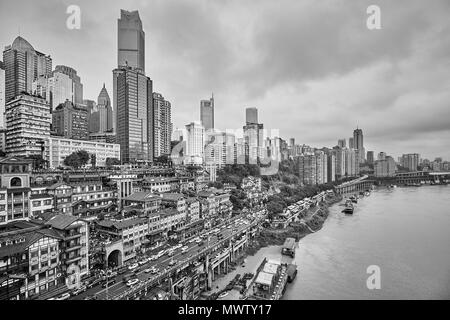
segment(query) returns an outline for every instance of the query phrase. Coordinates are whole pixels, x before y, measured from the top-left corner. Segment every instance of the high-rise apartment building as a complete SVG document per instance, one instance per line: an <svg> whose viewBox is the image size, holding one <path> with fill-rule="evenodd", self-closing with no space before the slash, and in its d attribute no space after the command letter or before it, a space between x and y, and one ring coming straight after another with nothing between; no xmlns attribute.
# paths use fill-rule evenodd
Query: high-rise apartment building
<svg viewBox="0 0 450 320"><path fill-rule="evenodd" d="M186 126L186 152L184 153L185 157L185 164L202 164L203 160L205 140L205 130L203 126L202 126L200 122L192 122Z"/></svg>
<svg viewBox="0 0 450 320"><path fill-rule="evenodd" d="M338 142L338 147L341 148L345 148L346 146L346 139L339 139Z"/></svg>
<svg viewBox="0 0 450 320"><path fill-rule="evenodd" d="M344 149L345 157L345 166L346 164L345 171L345 175L349 177L351 177L359 175L359 160L357 155L357 151L354 149Z"/></svg>
<svg viewBox="0 0 450 320"><path fill-rule="evenodd" d="M87 108L82 105L76 105L69 101L64 102L66 103L58 105L52 114L52 119L53 129L56 135L71 139L80 140L88 140L89 135L88 124L88 112Z"/></svg>
<svg viewBox="0 0 450 320"><path fill-rule="evenodd" d="M214 166L218 169L222 168L227 164L233 164L235 159L235 136L229 133L216 131L217 132L211 131L206 132L206 143L204 151L205 166Z"/></svg>
<svg viewBox="0 0 450 320"><path fill-rule="evenodd" d="M336 158L334 153L332 152L327 155L327 182L334 182L336 179Z"/></svg>
<svg viewBox="0 0 450 320"><path fill-rule="evenodd" d="M386 153L384 152L379 152L378 157L377 155L377 160L385 160L386 158Z"/></svg>
<svg viewBox="0 0 450 320"><path fill-rule="evenodd" d="M121 15L118 21L118 68L125 67L130 67L133 69L140 69L141 72L145 73L145 33L143 30L142 22L139 16L139 11L131 11L121 10Z"/></svg>
<svg viewBox="0 0 450 320"><path fill-rule="evenodd" d="M172 130L171 111L171 103L165 99L161 94L157 93L153 93L153 132L152 130L153 138L153 147L154 157L158 157L162 155L170 154L170 147Z"/></svg>
<svg viewBox="0 0 450 320"><path fill-rule="evenodd" d="M396 165L395 161L392 157L388 156L386 156L384 160L379 160L375 161L374 166L374 173L376 177L391 177L395 175L396 169Z"/></svg>
<svg viewBox="0 0 450 320"><path fill-rule="evenodd" d="M300 183L304 184L305 185L313 185L317 184L316 173L317 175L317 170L316 166L317 166L316 156L313 154L303 154L298 157L298 161L299 177Z"/></svg>
<svg viewBox="0 0 450 320"><path fill-rule="evenodd" d="M350 149L354 149L355 148L354 139L353 137L350 137L348 141L349 141L349 147Z"/></svg>
<svg viewBox="0 0 450 320"><path fill-rule="evenodd" d="M6 151L9 156L19 156L42 155L44 151L44 140L50 136L50 132L51 118L49 105L45 100L39 97L24 93L24 94L17 96L6 104L6 124L7 128L6 143Z"/></svg>
<svg viewBox="0 0 450 320"><path fill-rule="evenodd" d="M5 69L4 65L2 61L0 61L0 129L2 129L6 128L5 113Z"/></svg>
<svg viewBox="0 0 450 320"><path fill-rule="evenodd" d="M35 50L28 41L19 36L13 41L12 45L6 46L3 55L3 60L5 67L5 103L10 101L23 92L32 93L32 85L35 80L42 76L50 76L52 69L52 61L51 57Z"/></svg>
<svg viewBox="0 0 450 320"><path fill-rule="evenodd" d="M208 100L201 100L200 103L200 115L201 123L207 131L211 129L214 129L214 97L212 94L212 97Z"/></svg>
<svg viewBox="0 0 450 320"><path fill-rule="evenodd" d="M418 169L420 159L420 155L416 153L411 153L413 154L403 154L402 157L401 165L404 167L409 169L409 171L417 171Z"/></svg>

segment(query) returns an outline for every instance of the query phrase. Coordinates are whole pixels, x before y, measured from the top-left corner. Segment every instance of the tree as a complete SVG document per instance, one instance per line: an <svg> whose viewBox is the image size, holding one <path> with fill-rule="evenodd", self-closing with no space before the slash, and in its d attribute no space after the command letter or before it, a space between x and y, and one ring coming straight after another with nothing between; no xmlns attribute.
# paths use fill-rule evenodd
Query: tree
<svg viewBox="0 0 450 320"><path fill-rule="evenodd" d="M64 159L64 165L77 169L87 164L90 158L90 156L88 152L84 150L80 150L76 152L74 152L68 156Z"/></svg>
<svg viewBox="0 0 450 320"><path fill-rule="evenodd" d="M120 160L116 158L106 158L106 166L109 167L116 165L120 165Z"/></svg>

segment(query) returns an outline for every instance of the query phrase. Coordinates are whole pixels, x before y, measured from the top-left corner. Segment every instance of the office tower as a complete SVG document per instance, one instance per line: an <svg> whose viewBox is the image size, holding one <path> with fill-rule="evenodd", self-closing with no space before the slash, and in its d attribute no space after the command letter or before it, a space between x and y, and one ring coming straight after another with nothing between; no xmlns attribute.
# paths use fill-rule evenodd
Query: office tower
<svg viewBox="0 0 450 320"><path fill-rule="evenodd" d="M205 130L203 126L202 126L200 122L192 122L186 126L186 141L185 164L202 164L203 162L204 147L205 141Z"/></svg>
<svg viewBox="0 0 450 320"><path fill-rule="evenodd" d="M389 156L386 156L384 160L379 160L375 161L374 166L374 173L376 177L391 177L395 175L396 170L396 166L395 162L393 158Z"/></svg>
<svg viewBox="0 0 450 320"><path fill-rule="evenodd" d="M349 141L349 148L351 149L355 149L354 138L352 137L350 137L348 141Z"/></svg>
<svg viewBox="0 0 450 320"><path fill-rule="evenodd" d="M49 106L45 100L39 97L24 93L11 100L6 104L6 123L7 127L6 146L6 150L9 156L18 156L43 155L44 149L44 140L50 136L50 131L51 119Z"/></svg>
<svg viewBox="0 0 450 320"><path fill-rule="evenodd" d="M121 9L121 16L118 20L118 68L113 71L113 130L116 134L116 142L121 146L121 161L124 163L149 162L153 162L153 97L152 92L153 88L153 84L151 79L145 75L145 37L138 11L129 12Z"/></svg>
<svg viewBox="0 0 450 320"><path fill-rule="evenodd" d="M103 87L100 92L97 101L97 105L102 107L103 111L103 116L104 117L100 116L100 122L101 122L104 124L100 126L100 132L105 132L107 131L109 132L113 130L113 113L111 101L109 95L105 86L103 83ZM102 131L102 128L105 128L104 131Z"/></svg>
<svg viewBox="0 0 450 320"><path fill-rule="evenodd" d="M250 108L246 108L246 124L257 124L258 122L258 112L257 108L252 107Z"/></svg>
<svg viewBox="0 0 450 320"><path fill-rule="evenodd" d="M367 160L368 164L374 164L375 159L374 158L374 151L368 151L367 154Z"/></svg>
<svg viewBox="0 0 450 320"><path fill-rule="evenodd" d="M322 184L327 183L327 176L328 178L327 169L328 165L327 162L327 158L326 154L322 151L316 151L314 155L315 156L316 166L316 173L315 175L316 179L315 184Z"/></svg>
<svg viewBox="0 0 450 320"><path fill-rule="evenodd" d="M206 130L214 129L214 98L212 94L212 97L208 100L201 100L200 103L200 114L201 124L205 127L205 131Z"/></svg>
<svg viewBox="0 0 450 320"><path fill-rule="evenodd" d="M290 145L288 145L292 148L294 148L295 144L295 138L290 138Z"/></svg>
<svg viewBox="0 0 450 320"><path fill-rule="evenodd" d="M346 139L339 139L338 142L338 147L342 148L346 148Z"/></svg>
<svg viewBox="0 0 450 320"><path fill-rule="evenodd" d="M165 99L161 94L157 93L153 93L153 143L154 157L158 157L162 155L170 154L170 148L172 128L171 115L171 103Z"/></svg>
<svg viewBox="0 0 450 320"><path fill-rule="evenodd" d="M115 79L117 83L114 101L117 101L117 108L113 111L113 115L116 114L116 143L120 144L121 150L121 161L124 163L149 162L153 162L153 143L152 139L153 125L153 117L152 113L153 95L152 96L153 85L152 80L138 69L133 69L128 67L114 70Z"/></svg>
<svg viewBox="0 0 450 320"><path fill-rule="evenodd" d="M5 68L5 104L11 100L16 96L24 92L32 93L32 85L35 80L42 76L50 76L52 69L52 61L51 57L35 50L28 41L19 36L13 41L12 45L6 46L3 55L3 61Z"/></svg>
<svg viewBox="0 0 450 320"><path fill-rule="evenodd" d="M53 74L58 73L64 74L68 76L72 82L72 87L73 97L71 101L76 104L82 104L83 102L83 86L80 78L77 74L76 70L70 67L62 65L57 65L54 70Z"/></svg>
<svg viewBox="0 0 450 320"><path fill-rule="evenodd" d="M80 140L88 140L89 133L88 126L88 111L86 107L82 105L77 105L67 100L66 102L57 106L55 110L53 110L52 117L53 130L55 131L56 135L71 139Z"/></svg>
<svg viewBox="0 0 450 320"><path fill-rule="evenodd" d="M0 61L0 129L2 129L6 128L5 111L5 70L4 65L2 61Z"/></svg>
<svg viewBox="0 0 450 320"><path fill-rule="evenodd" d="M378 155L377 160L385 160L386 156L386 153L384 152L380 152Z"/></svg>
<svg viewBox="0 0 450 320"><path fill-rule="evenodd" d="M365 152L363 140L363 134L362 129L357 128L357 129L354 130L353 135L353 139L354 147L352 148L359 150L359 156L360 162L364 162L365 158Z"/></svg>
<svg viewBox="0 0 450 320"><path fill-rule="evenodd" d="M404 167L409 169L409 171L417 171L419 165L420 155L416 153L411 153L413 154L403 154L402 157L401 165Z"/></svg>
<svg viewBox="0 0 450 320"><path fill-rule="evenodd" d="M137 11L131 11L121 10L121 15L118 21L118 68L126 67L130 67L133 69L138 69L145 73L145 33L143 30L142 22Z"/></svg>

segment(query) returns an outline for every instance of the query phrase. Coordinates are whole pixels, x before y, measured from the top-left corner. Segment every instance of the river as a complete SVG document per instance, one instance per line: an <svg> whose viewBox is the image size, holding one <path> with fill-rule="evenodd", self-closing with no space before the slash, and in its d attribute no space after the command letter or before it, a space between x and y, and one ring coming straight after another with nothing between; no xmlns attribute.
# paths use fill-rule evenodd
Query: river
<svg viewBox="0 0 450 320"><path fill-rule="evenodd" d="M374 190L370 196L359 199L352 216L341 213L342 207L337 204L331 207L329 215L321 230L300 240L294 261L299 266L299 273L293 283L289 284L283 299L291 300L296 299L450 299L450 186L425 186L416 187ZM254 256L247 257L245 268L240 268L232 274L253 271L264 257L286 260L285 256L281 257L279 245L263 248ZM366 269L372 265L379 266L381 288L369 290L366 283L369 276ZM227 278L231 278L235 275L229 274Z"/></svg>

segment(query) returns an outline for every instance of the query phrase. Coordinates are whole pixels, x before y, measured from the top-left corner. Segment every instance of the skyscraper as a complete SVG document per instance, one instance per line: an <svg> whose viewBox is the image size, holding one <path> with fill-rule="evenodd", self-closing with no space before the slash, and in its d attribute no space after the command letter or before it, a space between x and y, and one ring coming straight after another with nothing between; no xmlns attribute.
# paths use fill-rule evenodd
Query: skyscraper
<svg viewBox="0 0 450 320"><path fill-rule="evenodd" d="M187 164L202 164L203 160L205 139L205 130L203 126L202 126L200 122L192 122L186 126L186 143L185 162Z"/></svg>
<svg viewBox="0 0 450 320"><path fill-rule="evenodd" d="M153 162L153 143L152 139L153 125L152 105L153 101L152 95L153 85L152 80L139 70L128 67L114 70L115 79L117 82L117 86L114 99L117 103L117 112L112 111L116 116L116 143L120 144L121 150L121 161L124 163L133 163L142 161L149 162Z"/></svg>
<svg viewBox="0 0 450 320"><path fill-rule="evenodd" d="M368 164L374 164L375 159L374 158L374 151L368 151L367 154L367 160Z"/></svg>
<svg viewBox="0 0 450 320"><path fill-rule="evenodd" d="M345 148L346 146L346 139L339 139L338 142L338 146L341 148Z"/></svg>
<svg viewBox="0 0 450 320"><path fill-rule="evenodd" d="M62 65L58 65L55 67L54 74L59 73L64 74L68 76L72 82L72 87L73 97L71 101L76 104L82 104L83 102L83 86L80 78L77 74L76 70L70 67Z"/></svg>
<svg viewBox="0 0 450 320"><path fill-rule="evenodd" d="M32 83L41 76L50 76L52 71L52 61L51 57L35 50L28 41L19 36L13 41L12 45L6 46L3 55L3 60L5 67L5 104L11 100L16 96L24 92L32 93Z"/></svg>
<svg viewBox="0 0 450 320"><path fill-rule="evenodd" d="M363 133L361 129L358 128L354 130L353 135L353 139L354 147L352 148L359 150L359 158L360 162L363 162L365 159L365 152L363 140Z"/></svg>
<svg viewBox="0 0 450 320"><path fill-rule="evenodd" d="M208 100L201 100L200 103L200 114L201 124L205 127L205 131L206 130L214 129L214 98L212 94L212 97Z"/></svg>
<svg viewBox="0 0 450 320"><path fill-rule="evenodd" d="M6 128L5 111L5 71L3 62L0 61L0 129Z"/></svg>
<svg viewBox="0 0 450 320"><path fill-rule="evenodd" d="M145 35L139 15L138 11L129 12L121 9L121 16L118 20L118 68L113 71L113 101L114 105L112 114L114 130L116 134L116 142L121 146L121 161L125 163L146 162L153 162L153 93L153 84L151 79L145 75Z"/></svg>
<svg viewBox="0 0 450 320"><path fill-rule="evenodd" d="M171 113L171 103L165 99L161 94L157 93L153 93L153 132L152 130L153 138L153 147L154 157L158 157L162 155L170 154L170 146L172 130Z"/></svg>
<svg viewBox="0 0 450 320"><path fill-rule="evenodd" d="M104 83L97 100L97 104L99 115L99 132L110 132L113 128L113 112L111 103L109 95L106 88Z"/></svg>
<svg viewBox="0 0 450 320"><path fill-rule="evenodd" d="M142 22L139 16L139 11L131 11L121 10L121 15L118 21L118 66L119 68L128 66L134 69L139 69L145 73L145 33L143 30Z"/></svg>
<svg viewBox="0 0 450 320"><path fill-rule="evenodd" d="M355 148L354 139L353 137L350 137L348 141L349 141L349 147L350 149L354 149Z"/></svg>
<svg viewBox="0 0 450 320"><path fill-rule="evenodd" d="M257 124L258 122L258 112L257 108L253 107L249 107L251 108L246 108L246 124Z"/></svg>
<svg viewBox="0 0 450 320"><path fill-rule="evenodd" d="M290 138L290 145L289 145L292 149L295 145L295 138Z"/></svg>

